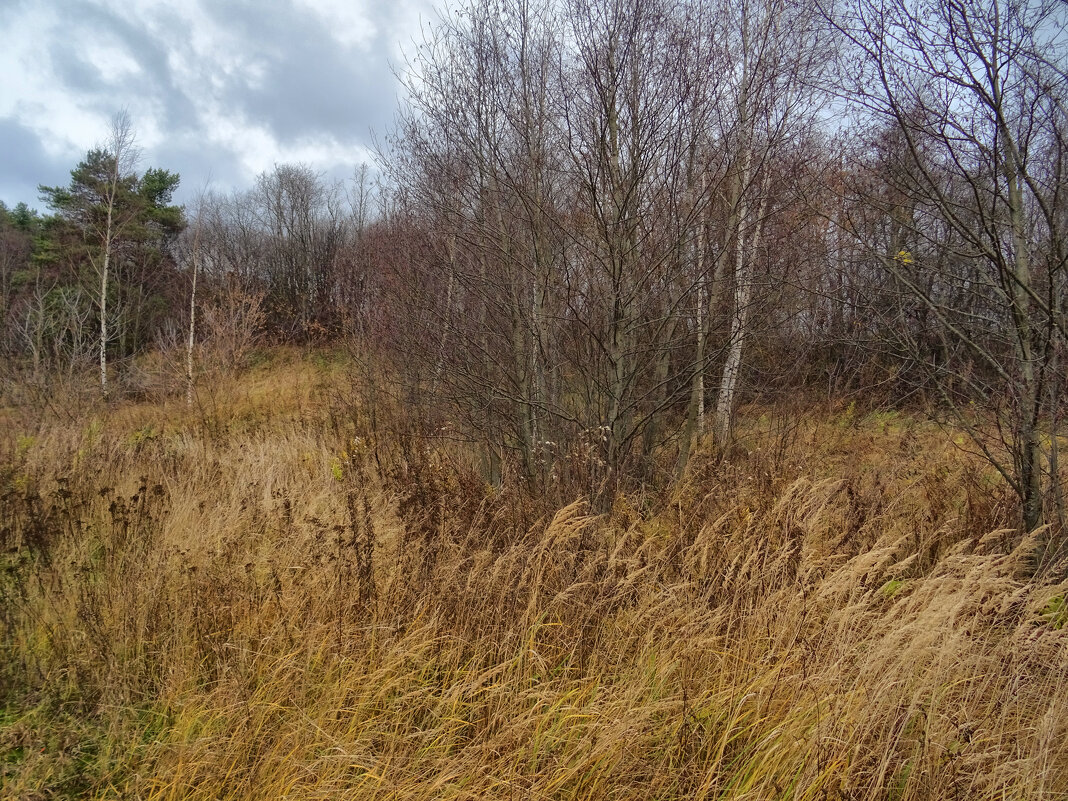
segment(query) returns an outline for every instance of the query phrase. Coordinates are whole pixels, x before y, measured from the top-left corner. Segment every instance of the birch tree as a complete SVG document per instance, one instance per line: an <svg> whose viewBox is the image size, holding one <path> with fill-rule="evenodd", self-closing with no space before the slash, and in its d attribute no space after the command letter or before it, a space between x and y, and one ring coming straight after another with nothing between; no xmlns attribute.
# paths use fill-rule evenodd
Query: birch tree
<svg viewBox="0 0 1068 801"><path fill-rule="evenodd" d="M818 80L827 54L822 25L813 5L787 3L782 0L766 0L723 9L720 19L729 26L727 37L735 46L736 60L731 71L731 100L724 139L732 154L733 167L727 197L728 225L721 252L733 251L733 287L727 356L723 366L716 405L714 434L716 442L724 446L730 437L745 344L749 337L755 287L754 282L768 216L776 211L777 204L769 192L776 160L785 158L784 150L809 126L819 108Z"/></svg>
<svg viewBox="0 0 1068 801"><path fill-rule="evenodd" d="M185 369L185 394L187 406L192 407L194 394L194 357L196 341L197 306L197 292L204 250L202 246L205 224L206 208L208 204L207 193L202 191L196 202L196 209L191 228L188 257L190 278L188 331L186 338Z"/></svg>

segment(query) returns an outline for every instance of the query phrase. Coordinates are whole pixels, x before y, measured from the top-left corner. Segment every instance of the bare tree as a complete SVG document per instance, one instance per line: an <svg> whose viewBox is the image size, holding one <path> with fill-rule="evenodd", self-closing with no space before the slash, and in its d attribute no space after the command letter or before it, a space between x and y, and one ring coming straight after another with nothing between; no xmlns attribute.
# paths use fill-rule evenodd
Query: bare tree
<svg viewBox="0 0 1068 801"><path fill-rule="evenodd" d="M1055 468L1043 482L1043 462L1054 461L1060 393L1050 391L1063 383L1065 272L1065 102L1068 86L1064 69L1065 39L1057 5L1051 2L923 3L858 1L840 8L835 22L851 47L847 73L858 79L850 86L853 100L868 122L892 131L873 163L878 171L864 193L866 203L884 214L893 235L868 238L867 244L900 289L915 300L913 316L895 327L901 348L925 368L946 407L1020 497L1023 526L1030 531L1043 522L1045 493L1060 486Z"/></svg>
<svg viewBox="0 0 1068 801"><path fill-rule="evenodd" d="M489 440L491 451L514 452L527 478L543 483L582 462L589 494L609 502L622 479L646 479L663 465L664 445L680 440L677 469L684 469L693 438L704 433L706 377L715 366L724 370L717 415L723 430L729 428L753 308L771 301L757 292L754 273L761 261L766 224L786 205L778 162L811 115L818 27L812 8L769 2L741 13L726 4L683 0L590 2L583 0L473 0L438 20L407 66L408 104L383 156L412 222L426 232L425 260L394 285L398 307L414 325L397 332L413 381L412 392L465 421L464 435Z"/></svg>
<svg viewBox="0 0 1068 801"><path fill-rule="evenodd" d="M725 145L730 149L733 164L727 199L728 219L721 255L733 250L733 292L727 357L723 366L715 414L715 440L722 445L729 440L745 342L749 335L754 300L755 273L769 216L784 204L770 196L773 173L787 157L786 149L807 129L819 107L818 80L827 56L822 29L815 7L805 3L791 4L776 0L725 8L718 17L727 28L726 38L736 55L730 85L731 104L726 105Z"/></svg>
<svg viewBox="0 0 1068 801"><path fill-rule="evenodd" d="M348 222L343 210L339 186L326 184L321 175L302 165L277 165L273 171L260 176L256 187L246 200L253 208L266 244L262 265L268 285L269 299L279 317L290 316L294 331L302 336L334 328L333 313L336 309L336 285L338 258L348 238Z"/></svg>
<svg viewBox="0 0 1068 801"><path fill-rule="evenodd" d="M404 184L413 207L435 234L432 264L417 285L423 294L417 304L437 297L438 312L429 316L431 394L449 399L456 410L477 429L508 432L502 445L518 454L528 477L533 478L541 461L537 453L557 425L551 357L553 273L560 265L561 245L558 225L561 145L555 114L557 92L553 58L560 45L560 32L548 4L500 0L478 0L439 20L409 64L409 106L395 132L390 164L396 183Z"/></svg>
<svg viewBox="0 0 1068 801"><path fill-rule="evenodd" d="M579 1L568 4L570 34L575 44L562 80L574 89L566 98L564 113L576 202L582 212L572 233L574 247L568 277L571 311L577 334L573 362L584 384L584 408L576 410L588 430L599 431L602 443L610 499L635 439L648 421L641 402L650 388L641 382L658 343L668 332L671 282L663 279L677 253L670 240L672 229L652 224L658 203L669 195L682 152L670 153L677 130L675 86L666 78L670 66L663 43L670 22L668 5L657 2L595 4Z"/></svg>

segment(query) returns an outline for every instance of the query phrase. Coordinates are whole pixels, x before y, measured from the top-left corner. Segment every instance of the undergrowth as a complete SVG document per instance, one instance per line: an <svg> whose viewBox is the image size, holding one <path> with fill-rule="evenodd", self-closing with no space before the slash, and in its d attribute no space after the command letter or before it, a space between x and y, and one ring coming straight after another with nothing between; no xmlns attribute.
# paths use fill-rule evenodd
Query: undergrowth
<svg viewBox="0 0 1068 801"><path fill-rule="evenodd" d="M1044 533L1016 534L1009 492L941 432L899 415L847 422L819 413L796 414L788 426L766 410L750 410L731 458L698 452L685 478L657 497L618 496L609 514L593 515L580 499L554 510L535 503L514 482L490 488L446 447L383 429L337 391L343 371L290 364L300 392L216 394L208 411L149 403L52 420L9 414L0 441L0 627L0 778L3 798L276 799L1054 799L1068 795L1068 638L1064 564L1034 565Z"/></svg>

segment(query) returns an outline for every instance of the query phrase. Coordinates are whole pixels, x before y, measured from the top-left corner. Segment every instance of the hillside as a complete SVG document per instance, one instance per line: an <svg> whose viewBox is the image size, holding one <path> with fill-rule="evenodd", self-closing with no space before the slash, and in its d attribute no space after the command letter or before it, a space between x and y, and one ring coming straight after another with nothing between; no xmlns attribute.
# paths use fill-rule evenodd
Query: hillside
<svg viewBox="0 0 1068 801"><path fill-rule="evenodd" d="M0 617L3 627L0 696L0 793L4 798L181 799L1054 799L1068 796L1068 568L1046 554L1045 529L1025 538L1012 529L1014 496L953 434L905 413L751 407L740 409L736 449L725 458L699 450L681 481L659 493L618 495L609 513L596 515L577 497L538 502L515 480L491 488L471 468L462 443L418 438L399 407L366 407L357 370L343 357L279 352L201 396L191 411L178 399L91 405L62 417L25 405L0 415Z"/></svg>

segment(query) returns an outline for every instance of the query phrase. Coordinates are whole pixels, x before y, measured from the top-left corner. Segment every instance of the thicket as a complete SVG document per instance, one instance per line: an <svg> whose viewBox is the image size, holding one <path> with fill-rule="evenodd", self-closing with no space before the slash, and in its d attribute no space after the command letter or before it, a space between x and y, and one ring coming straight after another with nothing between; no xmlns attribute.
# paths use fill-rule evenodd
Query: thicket
<svg viewBox="0 0 1068 801"><path fill-rule="evenodd" d="M742 5L718 0L465 0L434 19L400 71L405 94L395 124L381 142L377 175L362 167L348 184L333 184L303 165L277 165L244 191L204 193L184 211L170 204L179 177L159 168L137 173L130 120L119 114L108 146L90 151L64 187L41 187L51 215L0 208L0 338L6 395L69 396L95 362L102 394L144 395L151 381L138 357L152 350L185 367L187 393L208 392L218 363L238 362L258 336L280 343L348 342L372 361L390 364L391 392L404 396L424 430L477 444L483 477L495 485L517 470L534 492L559 497L578 485L600 512L610 508L616 491L660 490L684 472L694 445L708 437L730 450L735 409L744 402L820 393L835 401L926 408L961 431L1014 490L1021 529L1065 523L1059 447L1064 415L1066 306L1065 155L1066 44L1058 6L1045 0L991 4L759 2ZM598 460L573 458L593 449Z"/></svg>

